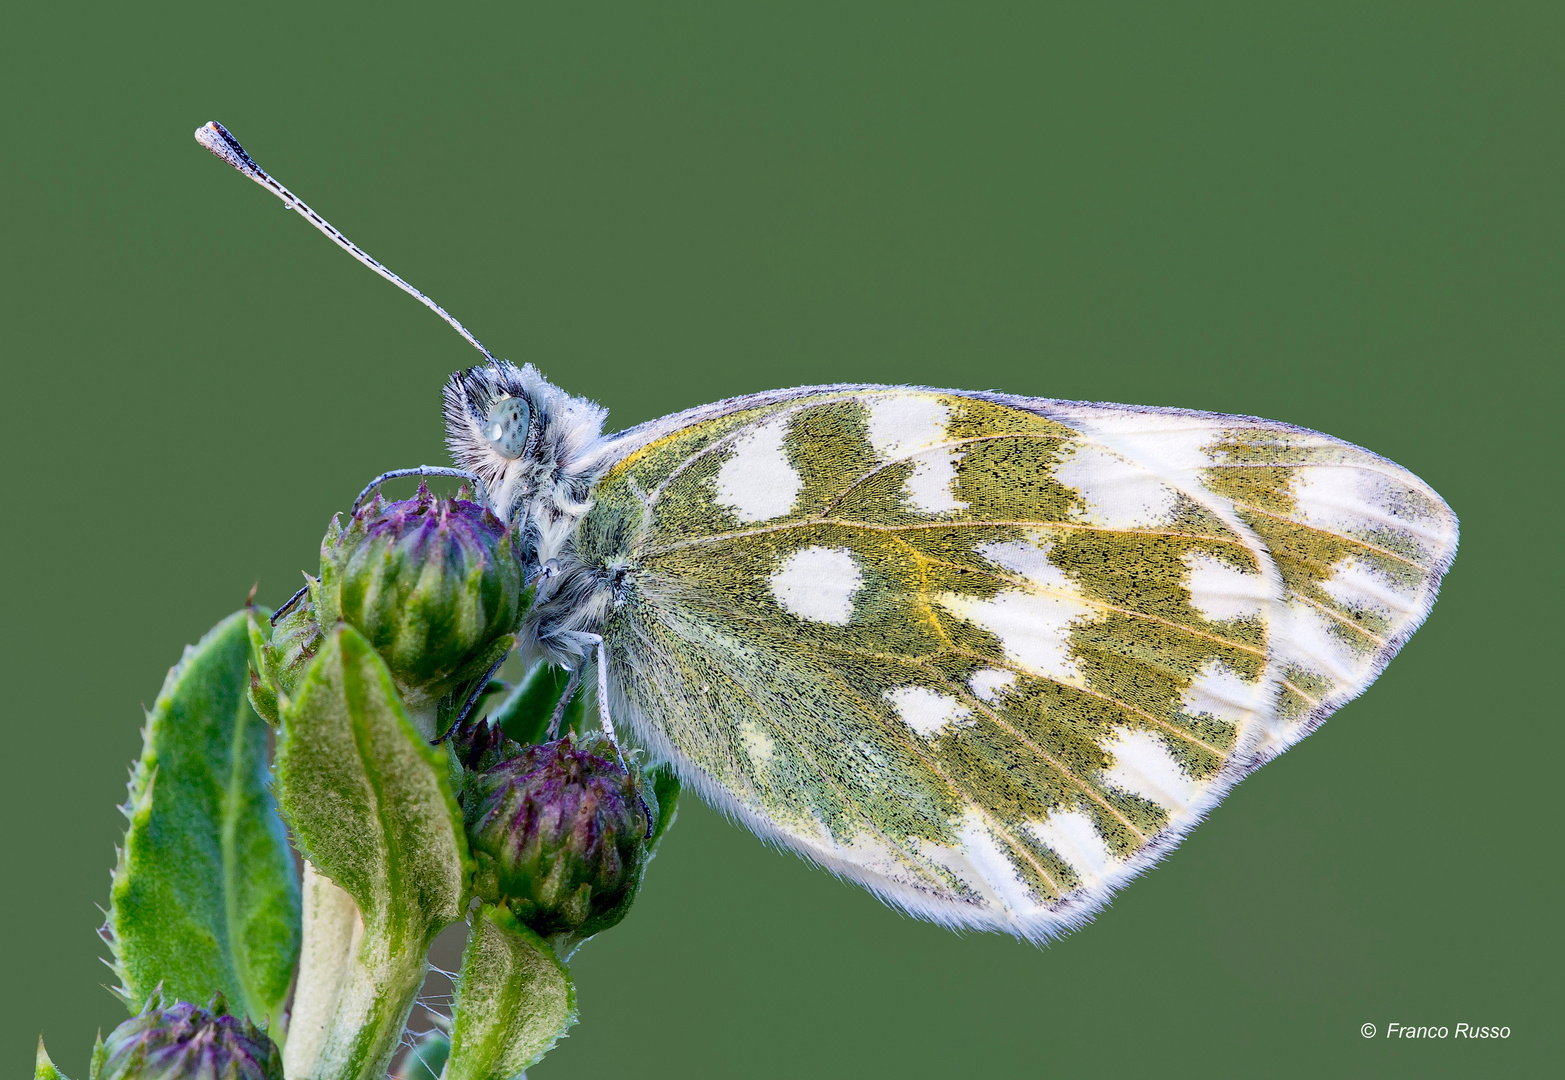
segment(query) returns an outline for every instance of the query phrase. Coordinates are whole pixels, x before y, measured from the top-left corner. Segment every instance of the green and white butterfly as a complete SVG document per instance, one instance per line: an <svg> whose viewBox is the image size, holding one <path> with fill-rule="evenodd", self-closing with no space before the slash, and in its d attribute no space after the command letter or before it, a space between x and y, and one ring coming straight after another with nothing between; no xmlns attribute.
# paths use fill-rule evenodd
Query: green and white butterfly
<svg viewBox="0 0 1565 1080"><path fill-rule="evenodd" d="M514 524L541 581L523 636L532 655L577 668L594 661L609 714L707 800L754 830L924 919L1044 940L1085 922L1119 887L1165 855L1240 779L1298 741L1367 687L1427 615L1457 546L1457 518L1433 490L1401 466L1321 433L1250 417L911 387L852 385L806 387L730 399L605 436L604 410L486 352L486 363L451 376L444 394L449 449L460 467L483 479L494 511ZM367 264L461 325L355 247L252 163L228 134L213 124L197 133L205 145L282 197Z"/></svg>

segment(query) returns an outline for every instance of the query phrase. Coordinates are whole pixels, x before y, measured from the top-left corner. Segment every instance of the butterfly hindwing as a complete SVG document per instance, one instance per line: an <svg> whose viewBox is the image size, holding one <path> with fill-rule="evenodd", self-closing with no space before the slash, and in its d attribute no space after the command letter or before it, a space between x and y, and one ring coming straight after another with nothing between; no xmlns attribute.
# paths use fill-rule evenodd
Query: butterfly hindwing
<svg viewBox="0 0 1565 1080"><path fill-rule="evenodd" d="M616 702L638 738L676 763L693 786L753 827L924 917L1044 938L1088 916L1116 887L1173 845L1246 771L1293 742L1368 683L1425 614L1455 545L1455 520L1433 492L1401 468L1323 435L1241 418L889 387L818 388L728 404L646 437L605 474L577 538L581 557L620 572L617 600L604 625Z"/></svg>

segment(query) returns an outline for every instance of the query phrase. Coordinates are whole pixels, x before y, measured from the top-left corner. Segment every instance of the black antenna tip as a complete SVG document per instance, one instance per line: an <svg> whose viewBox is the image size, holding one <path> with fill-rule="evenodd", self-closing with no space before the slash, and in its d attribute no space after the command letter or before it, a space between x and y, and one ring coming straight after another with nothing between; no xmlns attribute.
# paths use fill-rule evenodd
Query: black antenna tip
<svg viewBox="0 0 1565 1080"><path fill-rule="evenodd" d="M202 146L237 170L253 177L262 172L250 157L236 138L222 125L214 120L195 130L194 137Z"/></svg>

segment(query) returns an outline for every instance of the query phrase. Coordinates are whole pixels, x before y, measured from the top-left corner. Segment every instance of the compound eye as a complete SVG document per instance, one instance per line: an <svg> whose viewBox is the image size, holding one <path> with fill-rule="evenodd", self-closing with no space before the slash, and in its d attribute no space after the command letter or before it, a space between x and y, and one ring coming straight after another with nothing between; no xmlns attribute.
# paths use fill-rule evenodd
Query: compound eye
<svg viewBox="0 0 1565 1080"><path fill-rule="evenodd" d="M483 437L502 456L512 459L520 458L525 451L529 429L530 409L522 398L508 397L496 401L491 407L481 429Z"/></svg>

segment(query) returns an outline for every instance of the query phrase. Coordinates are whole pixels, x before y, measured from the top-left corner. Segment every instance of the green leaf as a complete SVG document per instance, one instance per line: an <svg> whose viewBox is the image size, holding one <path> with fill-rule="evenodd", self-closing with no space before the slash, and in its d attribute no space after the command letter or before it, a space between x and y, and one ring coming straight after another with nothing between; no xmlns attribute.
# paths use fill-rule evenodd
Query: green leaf
<svg viewBox="0 0 1565 1080"><path fill-rule="evenodd" d="M508 737L525 746L544 741L549 720L569 681L570 673L567 669L540 662L533 666L522 680L490 715L490 719L499 725ZM578 690L564 712L562 729L574 729L579 726L583 713L585 694Z"/></svg>
<svg viewBox="0 0 1565 1080"><path fill-rule="evenodd" d="M538 935L520 924L506 908L484 904L474 917L458 980L449 1055L443 1080L510 1080L541 1059L576 1020L575 993L568 971L553 951Z"/></svg>
<svg viewBox="0 0 1565 1080"><path fill-rule="evenodd" d="M340 623L326 634L319 652L281 716L282 732L277 754L277 789L280 806L310 864L351 898L364 929L339 969L313 965L309 979L302 973L297 997L315 1003L307 1020L295 1009L294 1030L310 1029L301 1045L285 1048L287 1074L318 1080L383 1077L423 978L428 947L440 930L463 916L470 865L460 814L446 779L445 755L417 732L378 653L355 629Z"/></svg>
<svg viewBox="0 0 1565 1080"><path fill-rule="evenodd" d="M677 811L677 801L682 785L670 766L660 765L649 771L647 778L652 784L657 806L657 819L648 842L647 862L651 860L663 835L674 822Z"/></svg>
<svg viewBox="0 0 1565 1080"><path fill-rule="evenodd" d="M35 1080L69 1080L54 1065L46 1051L43 1039L40 1034L37 1048L35 1070Z"/></svg>
<svg viewBox="0 0 1565 1080"><path fill-rule="evenodd" d="M160 985L170 1000L205 1001L220 991L235 1007L280 1036L282 1010L299 953L300 901L293 859L267 783L267 727L248 705L249 641L246 610L226 618L186 652L169 674L146 722L143 752L133 772L125 813L130 821L113 879L105 936L111 945L121 995L135 1011Z"/></svg>

